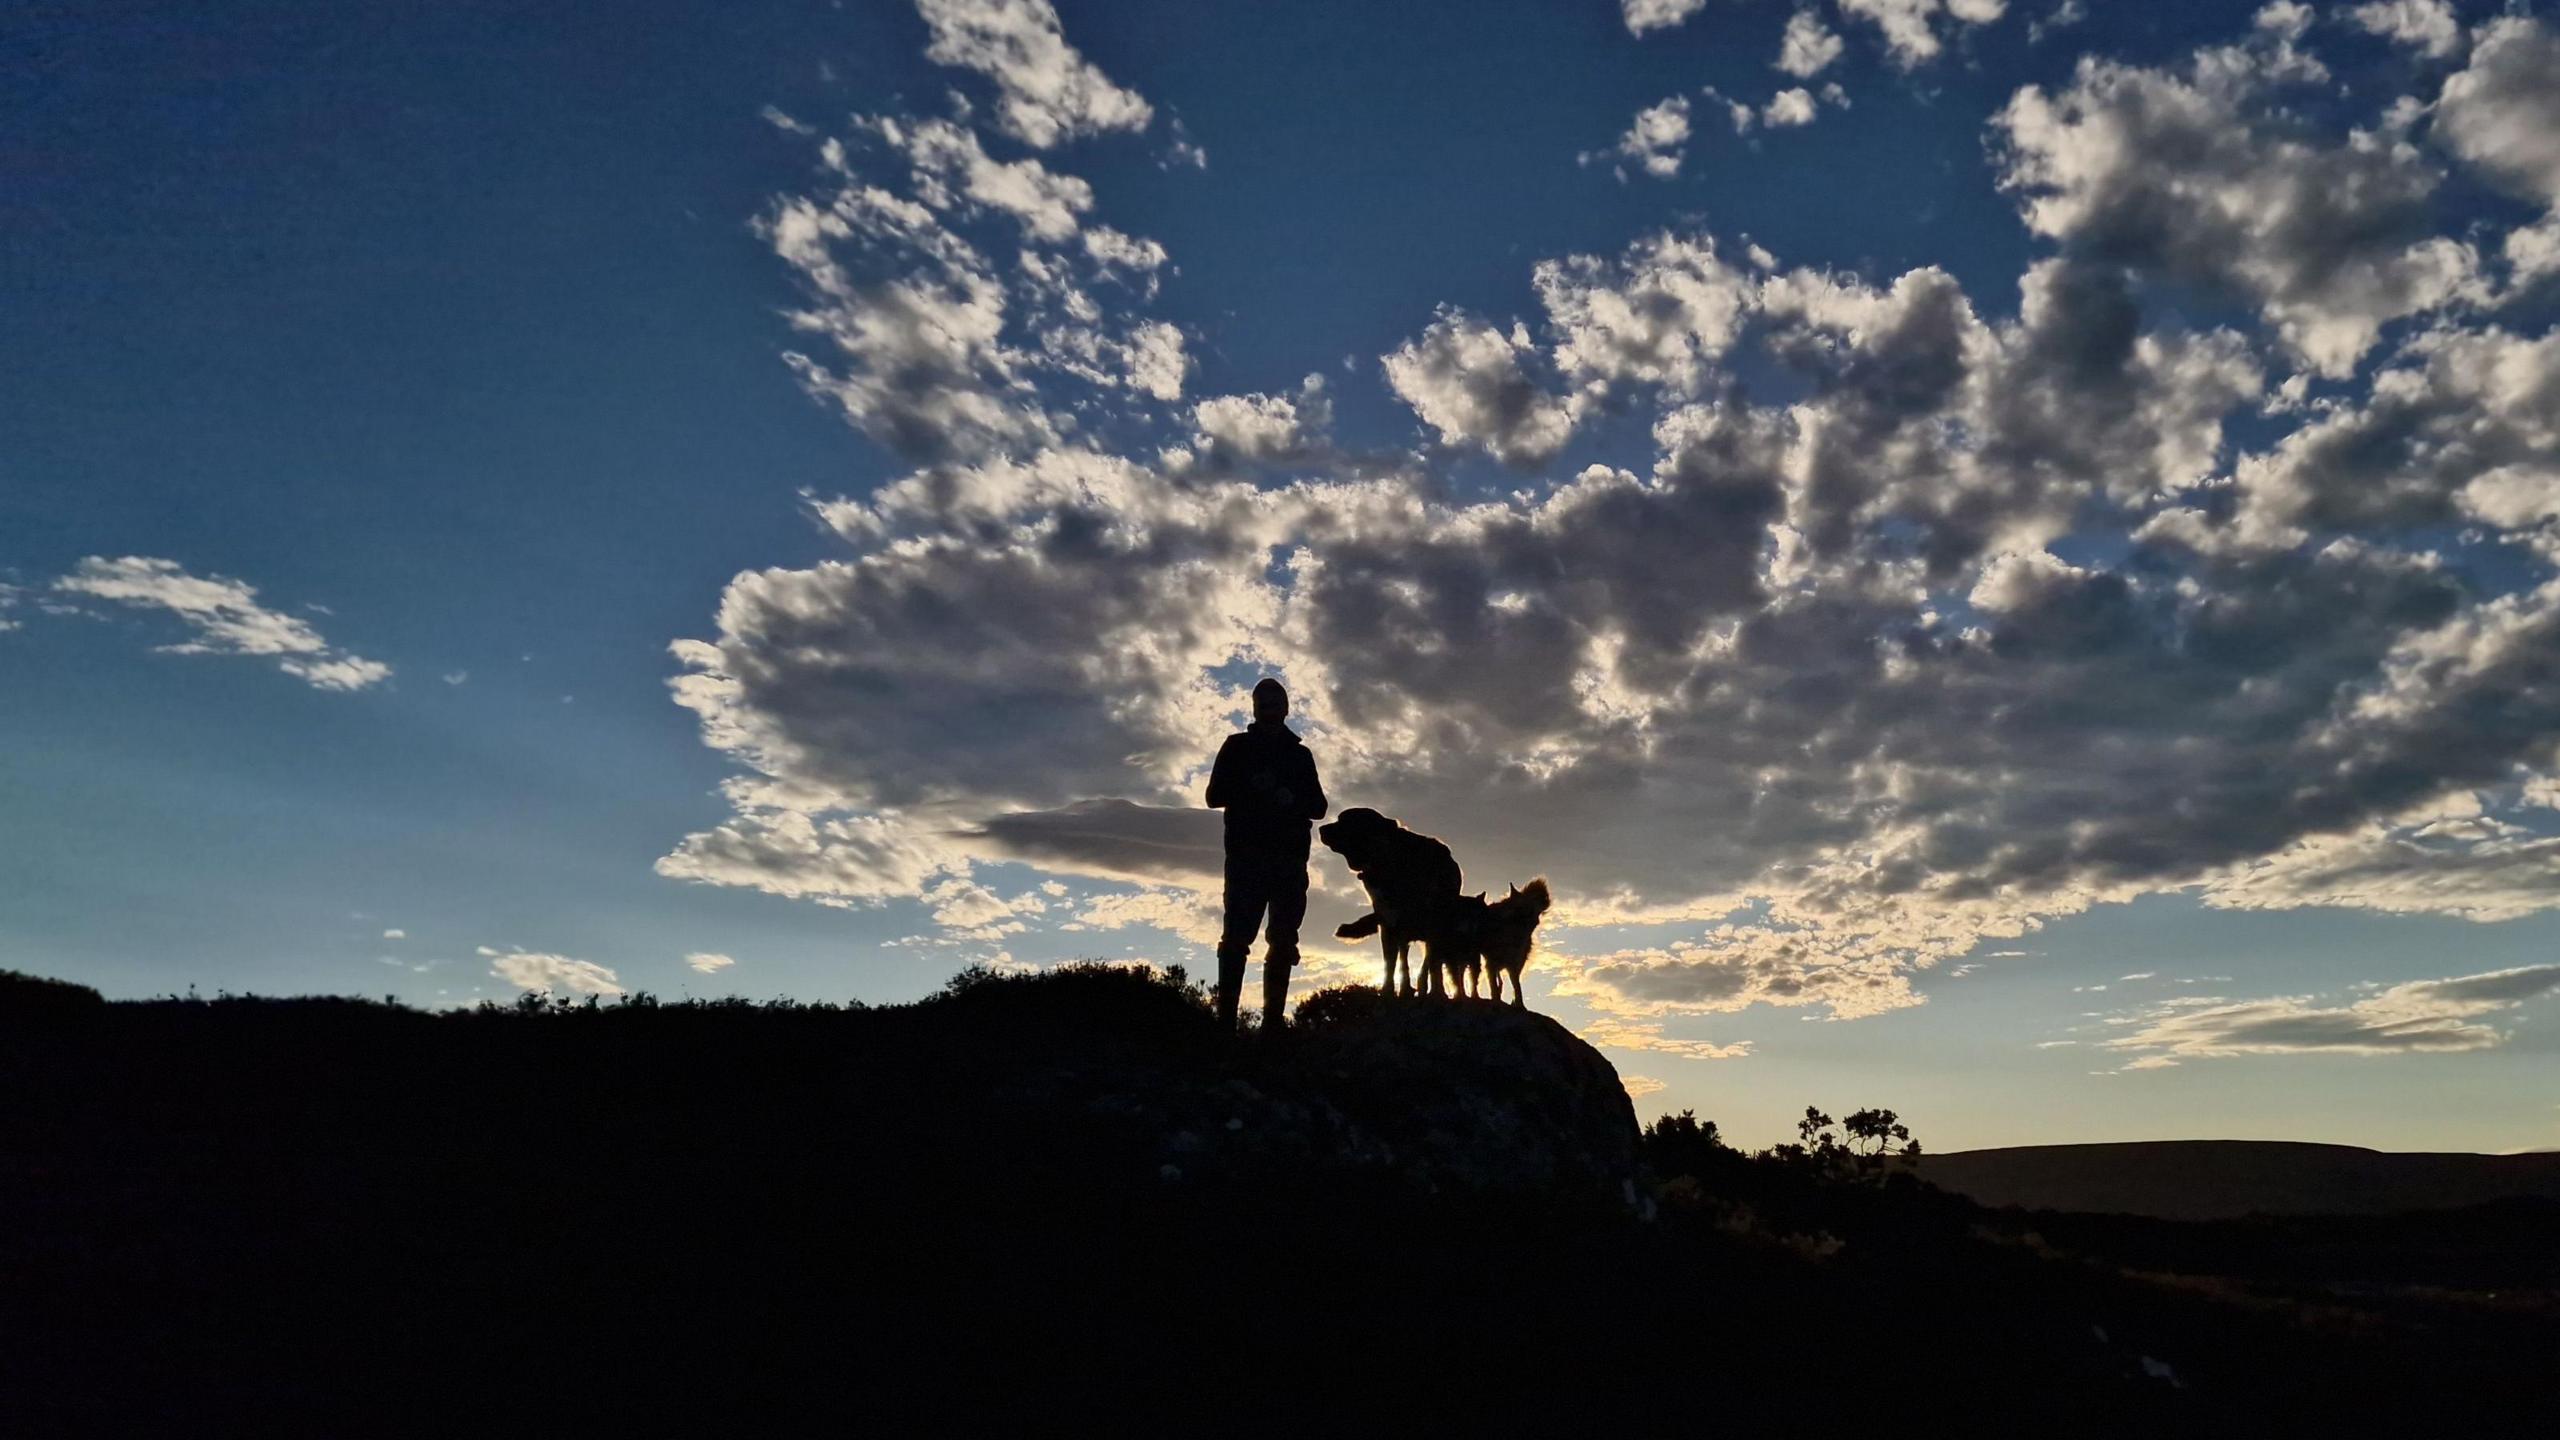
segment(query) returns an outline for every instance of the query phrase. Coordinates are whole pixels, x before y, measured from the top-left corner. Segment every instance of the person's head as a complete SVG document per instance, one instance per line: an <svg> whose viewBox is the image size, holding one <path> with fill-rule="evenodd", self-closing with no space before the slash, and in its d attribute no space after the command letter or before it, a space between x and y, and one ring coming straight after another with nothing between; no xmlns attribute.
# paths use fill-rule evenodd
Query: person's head
<svg viewBox="0 0 2560 1440"><path fill-rule="evenodd" d="M1252 708L1255 721L1262 724L1278 724L1287 716L1289 707L1287 693L1280 682L1273 678L1264 678L1252 690Z"/></svg>

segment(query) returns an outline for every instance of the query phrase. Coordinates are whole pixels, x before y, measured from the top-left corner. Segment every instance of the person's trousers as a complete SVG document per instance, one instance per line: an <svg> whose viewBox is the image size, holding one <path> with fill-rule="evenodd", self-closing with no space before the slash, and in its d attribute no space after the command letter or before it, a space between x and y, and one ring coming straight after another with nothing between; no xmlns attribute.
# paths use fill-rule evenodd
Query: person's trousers
<svg viewBox="0 0 2560 1440"><path fill-rule="evenodd" d="M1221 1021L1232 1029L1236 1018L1244 972L1256 930L1262 930L1266 938L1264 1027L1275 1028L1283 1021L1289 973L1298 958L1298 933L1307 906L1307 867L1303 856L1228 855L1224 872L1224 919L1217 954L1219 962L1218 1007Z"/></svg>

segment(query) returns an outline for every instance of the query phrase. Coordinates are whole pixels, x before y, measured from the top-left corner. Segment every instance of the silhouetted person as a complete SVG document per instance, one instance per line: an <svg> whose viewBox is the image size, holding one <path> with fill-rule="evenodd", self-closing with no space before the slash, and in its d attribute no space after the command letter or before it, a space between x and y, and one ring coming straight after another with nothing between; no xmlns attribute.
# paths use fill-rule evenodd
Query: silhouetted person
<svg viewBox="0 0 2560 1440"><path fill-rule="evenodd" d="M1284 722L1289 707L1286 691L1276 679L1264 678L1252 691L1254 720L1246 730L1228 738L1218 752L1207 788L1206 805L1225 811L1224 918L1219 946L1218 1013L1223 1024L1234 1029L1244 971L1257 928L1266 931L1264 1027L1274 1029L1282 1023L1290 969L1298 959L1298 932L1307 904L1310 825L1328 811L1311 753Z"/></svg>

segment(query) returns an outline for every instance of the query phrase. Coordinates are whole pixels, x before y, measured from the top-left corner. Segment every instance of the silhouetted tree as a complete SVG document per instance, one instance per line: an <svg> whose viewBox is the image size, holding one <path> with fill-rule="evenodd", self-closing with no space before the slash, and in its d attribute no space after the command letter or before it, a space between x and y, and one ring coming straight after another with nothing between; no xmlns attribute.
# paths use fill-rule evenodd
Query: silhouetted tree
<svg viewBox="0 0 2560 1440"><path fill-rule="evenodd" d="M1772 1147L1769 1156L1835 1179L1879 1179L1895 1168L1893 1161L1920 1156L1922 1147L1892 1109L1871 1108L1853 1112L1844 1120L1838 1120L1810 1105L1797 1125L1799 1143Z"/></svg>

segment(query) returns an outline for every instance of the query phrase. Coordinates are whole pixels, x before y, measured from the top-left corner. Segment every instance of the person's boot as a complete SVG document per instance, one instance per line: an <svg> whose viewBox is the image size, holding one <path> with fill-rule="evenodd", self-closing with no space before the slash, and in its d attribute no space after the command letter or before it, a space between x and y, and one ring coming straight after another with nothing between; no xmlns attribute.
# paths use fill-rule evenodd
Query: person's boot
<svg viewBox="0 0 2560 1440"><path fill-rule="evenodd" d="M1236 1031L1240 998L1246 959L1244 955L1221 952L1218 956L1219 970L1216 994L1217 1014L1224 1033L1232 1036Z"/></svg>
<svg viewBox="0 0 2560 1440"><path fill-rule="evenodd" d="M1289 979L1294 961L1266 956L1265 968L1263 1028L1266 1035L1276 1037L1285 1026L1285 1010Z"/></svg>

